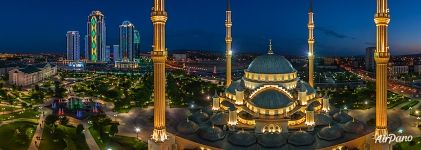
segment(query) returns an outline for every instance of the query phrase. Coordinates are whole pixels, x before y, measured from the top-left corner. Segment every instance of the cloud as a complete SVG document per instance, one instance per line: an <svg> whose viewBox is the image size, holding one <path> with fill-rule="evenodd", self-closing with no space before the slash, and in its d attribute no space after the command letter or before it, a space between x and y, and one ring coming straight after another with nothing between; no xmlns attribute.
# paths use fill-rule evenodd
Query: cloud
<svg viewBox="0 0 421 150"><path fill-rule="evenodd" d="M315 29L324 33L325 35L341 39L345 39L348 38L352 39L356 39L355 37L347 36L349 35L342 34L335 31L334 30L323 27L317 27L319 28L315 28Z"/></svg>

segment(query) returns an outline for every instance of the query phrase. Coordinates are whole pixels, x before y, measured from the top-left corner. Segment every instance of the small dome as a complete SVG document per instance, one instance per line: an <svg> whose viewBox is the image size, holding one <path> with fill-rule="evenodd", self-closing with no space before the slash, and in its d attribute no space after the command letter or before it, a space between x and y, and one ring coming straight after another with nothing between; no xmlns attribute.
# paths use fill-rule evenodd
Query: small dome
<svg viewBox="0 0 421 150"><path fill-rule="evenodd" d="M265 54L267 55L262 55L257 57L252 61L247 70L249 72L263 74L283 74L296 72L296 71L291 64L285 57L274 54Z"/></svg>
<svg viewBox="0 0 421 150"><path fill-rule="evenodd" d="M199 126L195 123L192 121L183 121L179 123L177 127L177 131L180 133L185 134L192 134L196 132L199 128Z"/></svg>
<svg viewBox="0 0 421 150"><path fill-rule="evenodd" d="M244 91L245 89L245 85L244 80L241 79L239 84L237 84L236 91Z"/></svg>
<svg viewBox="0 0 421 150"><path fill-rule="evenodd" d="M350 133L360 133L364 130L364 126L361 122L357 120L352 120L354 121L347 122L343 127L344 131Z"/></svg>
<svg viewBox="0 0 421 150"><path fill-rule="evenodd" d="M329 116L330 114L332 116L340 111L339 109L335 107L331 107L329 112Z"/></svg>
<svg viewBox="0 0 421 150"><path fill-rule="evenodd" d="M303 146L312 144L314 141L314 136L304 131L295 131L290 134L288 138L288 143L289 143L296 146Z"/></svg>
<svg viewBox="0 0 421 150"><path fill-rule="evenodd" d="M257 107L268 109L273 109L286 107L292 103L290 99L285 95L282 93L272 89L268 89L260 93L253 98L252 98L251 102Z"/></svg>
<svg viewBox="0 0 421 150"><path fill-rule="evenodd" d="M255 143L256 143L256 137L254 135L247 131L238 131L238 132L231 134L228 138L228 140L231 144L239 146L249 146Z"/></svg>
<svg viewBox="0 0 421 150"><path fill-rule="evenodd" d="M264 147L280 147L286 144L287 139L281 134L277 133L267 133L258 137L258 143Z"/></svg>
<svg viewBox="0 0 421 150"><path fill-rule="evenodd" d="M352 120L352 117L348 115L349 114L342 112L338 112L340 113L335 113L337 114L333 115L333 119L338 122L341 123L345 123Z"/></svg>
<svg viewBox="0 0 421 150"><path fill-rule="evenodd" d="M213 126L206 126L208 127L203 127L198 130L198 135L202 138L206 140L212 141L216 141L224 139L225 135L225 134L220 128Z"/></svg>
<svg viewBox="0 0 421 150"><path fill-rule="evenodd" d="M316 125L319 125L326 126L332 123L333 119L329 116L325 114L321 114L323 113L319 114L316 114L315 117L315 121Z"/></svg>
<svg viewBox="0 0 421 150"><path fill-rule="evenodd" d="M208 114L201 111L198 111L192 114L194 115L191 116L191 120L192 120L197 123L200 124L205 123L209 118Z"/></svg>
<svg viewBox="0 0 421 150"><path fill-rule="evenodd" d="M240 111L238 114L239 117L245 119L250 120L254 119L254 116L249 113L245 111Z"/></svg>
<svg viewBox="0 0 421 150"><path fill-rule="evenodd" d="M330 141L335 140L341 137L342 137L342 131L339 127L333 126L328 126L323 128L319 131L318 136L319 138L325 140Z"/></svg>
<svg viewBox="0 0 421 150"><path fill-rule="evenodd" d="M298 88L298 92L307 92L307 89L303 81L300 81L299 84Z"/></svg>
<svg viewBox="0 0 421 150"><path fill-rule="evenodd" d="M319 101L315 101L313 102L308 105L306 110L309 111L314 111L315 109L315 107L319 107L321 105Z"/></svg>
<svg viewBox="0 0 421 150"><path fill-rule="evenodd" d="M301 111L297 111L296 113L292 114L290 118L292 119L290 120L297 120L302 118L305 117L305 113Z"/></svg>
<svg viewBox="0 0 421 150"><path fill-rule="evenodd" d="M221 112L221 113L214 114L210 119L213 124L216 125L226 125L228 122L228 114L226 113Z"/></svg>

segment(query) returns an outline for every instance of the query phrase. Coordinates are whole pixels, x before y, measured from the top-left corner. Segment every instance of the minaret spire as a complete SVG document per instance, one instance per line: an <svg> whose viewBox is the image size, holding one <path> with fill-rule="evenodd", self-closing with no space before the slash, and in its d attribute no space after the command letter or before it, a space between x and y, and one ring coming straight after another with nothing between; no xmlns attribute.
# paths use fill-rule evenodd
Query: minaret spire
<svg viewBox="0 0 421 150"><path fill-rule="evenodd" d="M388 135L387 120L387 83L388 77L387 73L387 68L390 56L389 48L388 43L388 25L390 21L390 16L389 11L388 4L387 0L377 0L377 9L374 20L376 24L376 49L374 54L375 58L376 66L376 121L375 138L384 135ZM385 150L390 149L390 145L386 144L379 144L375 144L375 149L381 150Z"/></svg>
<svg viewBox="0 0 421 150"><path fill-rule="evenodd" d="M315 25L314 25L313 0L310 0L310 4L308 16L308 47L309 51L308 53L309 67L308 65L309 71L309 85L314 88L314 56L314 45L315 41L314 36L314 31Z"/></svg>
<svg viewBox="0 0 421 150"><path fill-rule="evenodd" d="M268 54L274 54L272 47L272 39L270 39L269 42L269 49Z"/></svg>
<svg viewBox="0 0 421 150"><path fill-rule="evenodd" d="M225 37L226 45L226 85L224 86L228 87L231 84L232 80L231 73L231 69L232 47L232 43L231 30L232 24L231 13L230 0L227 0L226 21L225 19L226 35L226 39Z"/></svg>
<svg viewBox="0 0 421 150"><path fill-rule="evenodd" d="M153 51L151 52L151 56L153 61L154 69L153 73L154 79L154 123L153 121L154 127L153 132L151 138L148 142L148 149L153 150L167 149L171 148L171 144L172 140L168 140L170 139L166 130L166 122L165 118L166 106L166 91L165 87L166 83L165 70L165 65L167 57L167 52L165 44L165 26L167 19L167 13L165 9L165 0L154 0L151 15L151 20L153 24L154 29L153 38Z"/></svg>

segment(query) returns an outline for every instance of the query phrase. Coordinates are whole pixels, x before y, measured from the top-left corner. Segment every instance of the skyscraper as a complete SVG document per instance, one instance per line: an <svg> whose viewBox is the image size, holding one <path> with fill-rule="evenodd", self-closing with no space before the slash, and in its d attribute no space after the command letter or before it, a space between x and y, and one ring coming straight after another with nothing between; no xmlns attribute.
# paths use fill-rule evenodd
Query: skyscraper
<svg viewBox="0 0 421 150"><path fill-rule="evenodd" d="M88 17L87 27L88 41L88 59L93 62L105 62L106 60L105 48L106 46L106 35L105 18L103 14L99 11L93 11Z"/></svg>
<svg viewBox="0 0 421 150"><path fill-rule="evenodd" d="M129 61L133 61L134 55L134 33L135 29L134 25L130 22L129 21L125 21L119 26L120 30L120 47L119 56L122 56L117 60L114 61L124 61L128 62Z"/></svg>
<svg viewBox="0 0 421 150"><path fill-rule="evenodd" d="M67 60L79 61L80 59L80 35L78 31L68 31L66 35L67 39Z"/></svg>
<svg viewBox="0 0 421 150"><path fill-rule="evenodd" d="M105 59L107 62L110 61L111 51L111 47L108 45L107 44L105 53L106 57Z"/></svg>
<svg viewBox="0 0 421 150"><path fill-rule="evenodd" d="M140 57L140 44L141 40L139 31L138 30L134 30L134 46L133 51L134 51L133 55L134 59L139 59Z"/></svg>
<svg viewBox="0 0 421 150"><path fill-rule="evenodd" d="M365 67L366 71L370 71L370 72L375 70L374 54L374 53L376 49L376 47L368 47L367 49L366 47L365 63Z"/></svg>
<svg viewBox="0 0 421 150"><path fill-rule="evenodd" d="M121 46L117 45L113 45L113 61L119 60L121 57L119 56L119 52L120 48L119 47Z"/></svg>
<svg viewBox="0 0 421 150"><path fill-rule="evenodd" d="M314 88L314 56L314 42L315 44L314 35L314 29L315 25L314 25L313 0L310 0L310 6L308 16L308 31L309 29L308 38L308 44L309 50L308 54L309 66L309 85Z"/></svg>
<svg viewBox="0 0 421 150"><path fill-rule="evenodd" d="M84 48L85 46L84 53L84 59L89 60L89 44L88 35L85 35L84 39L85 43L85 45Z"/></svg>

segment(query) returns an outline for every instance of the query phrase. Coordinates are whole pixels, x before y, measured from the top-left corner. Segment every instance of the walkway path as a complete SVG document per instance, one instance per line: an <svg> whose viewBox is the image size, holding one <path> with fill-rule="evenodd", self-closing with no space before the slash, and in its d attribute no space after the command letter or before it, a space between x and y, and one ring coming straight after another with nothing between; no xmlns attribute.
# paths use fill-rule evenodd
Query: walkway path
<svg viewBox="0 0 421 150"><path fill-rule="evenodd" d="M28 149L29 150L38 150L39 145L41 141L36 139L36 137L40 137L42 140L42 135L44 127L44 123L43 123L45 119L45 117L49 115L51 112L51 110L44 108L42 108L42 111L46 113L45 114L41 114L39 119L38 122L37 128L34 135L33 136L31 143ZM37 144L34 143L37 142Z"/></svg>
<svg viewBox="0 0 421 150"><path fill-rule="evenodd" d="M84 131L86 142L88 145L90 149L91 150L100 150L100 148L96 142L94 138L91 134L89 130L89 124L88 126L87 122L82 122L82 126L83 125L85 130Z"/></svg>

